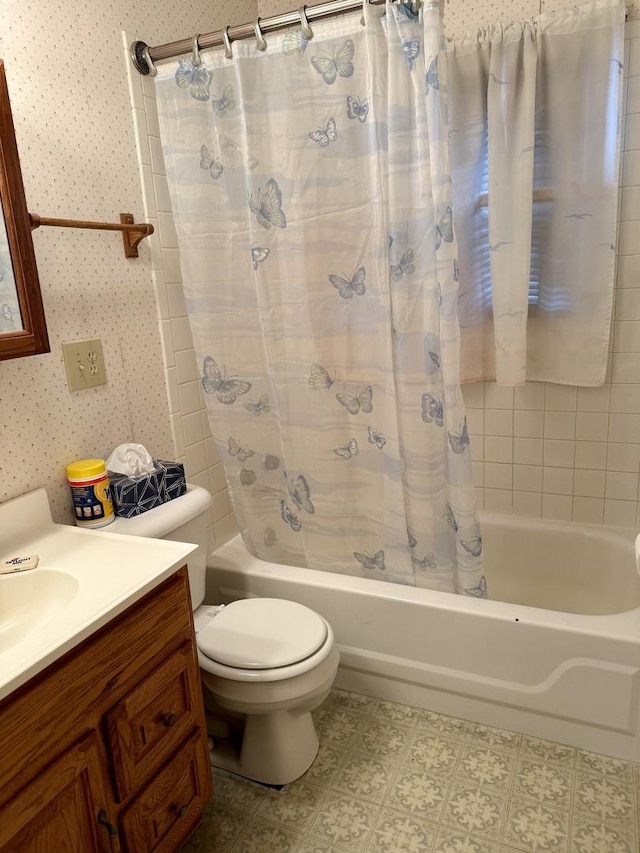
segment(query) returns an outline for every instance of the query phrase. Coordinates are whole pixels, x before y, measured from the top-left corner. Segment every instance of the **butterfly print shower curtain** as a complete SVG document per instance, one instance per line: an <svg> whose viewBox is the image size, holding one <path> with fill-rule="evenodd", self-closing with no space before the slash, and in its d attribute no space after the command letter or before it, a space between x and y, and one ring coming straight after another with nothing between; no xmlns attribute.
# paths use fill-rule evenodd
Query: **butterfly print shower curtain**
<svg viewBox="0 0 640 853"><path fill-rule="evenodd" d="M365 8L365 24L359 12L314 24L312 41L299 30L271 35L262 53L251 39L234 43L231 60L218 51L205 53L200 67L187 58L160 67L156 85L164 153L180 252L185 295L212 432L224 466L240 531L250 552L266 560L481 597L487 589L482 569L482 544L472 485L469 433L459 384L456 243L453 227L442 35L437 4L425 5L418 19L402 4Z"/></svg>

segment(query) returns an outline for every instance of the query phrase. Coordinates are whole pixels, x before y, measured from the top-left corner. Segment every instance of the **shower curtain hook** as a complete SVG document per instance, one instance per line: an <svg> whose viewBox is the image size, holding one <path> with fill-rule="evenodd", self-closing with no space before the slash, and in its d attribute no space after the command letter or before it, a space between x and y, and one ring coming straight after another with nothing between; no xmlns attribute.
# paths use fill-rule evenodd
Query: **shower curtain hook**
<svg viewBox="0 0 640 853"><path fill-rule="evenodd" d="M267 47L267 44L260 28L260 18L258 18L254 21L253 26L256 38L256 46L259 51L265 51Z"/></svg>
<svg viewBox="0 0 640 853"><path fill-rule="evenodd" d="M157 69L150 55L150 47L147 45L145 45L142 51L142 57L147 64L149 68L148 75L154 77L157 75Z"/></svg>
<svg viewBox="0 0 640 853"><path fill-rule="evenodd" d="M303 5L299 8L298 12L300 19L302 33L304 38L309 42L313 37L313 31L309 23L306 13L306 7L307 6Z"/></svg>
<svg viewBox="0 0 640 853"><path fill-rule="evenodd" d="M365 11L368 4L368 0L363 0L362 16L361 17L360 22L363 27L366 26L366 11Z"/></svg>
<svg viewBox="0 0 640 853"><path fill-rule="evenodd" d="M192 62L195 67L202 65L202 60L200 54L198 41L201 34L194 34L192 41Z"/></svg>
<svg viewBox="0 0 640 853"><path fill-rule="evenodd" d="M224 46L224 54L226 59L232 59L233 57L231 42L228 31L229 31L229 26L227 26L223 29L222 34Z"/></svg>

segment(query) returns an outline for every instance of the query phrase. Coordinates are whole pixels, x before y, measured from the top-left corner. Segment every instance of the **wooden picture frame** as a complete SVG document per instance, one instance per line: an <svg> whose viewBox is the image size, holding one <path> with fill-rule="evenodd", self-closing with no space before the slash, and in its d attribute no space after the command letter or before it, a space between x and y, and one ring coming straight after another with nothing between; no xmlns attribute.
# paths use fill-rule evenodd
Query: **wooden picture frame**
<svg viewBox="0 0 640 853"><path fill-rule="evenodd" d="M0 59L0 201L4 222L0 219L0 360L34 355L49 352L49 343L28 213L3 62Z"/></svg>

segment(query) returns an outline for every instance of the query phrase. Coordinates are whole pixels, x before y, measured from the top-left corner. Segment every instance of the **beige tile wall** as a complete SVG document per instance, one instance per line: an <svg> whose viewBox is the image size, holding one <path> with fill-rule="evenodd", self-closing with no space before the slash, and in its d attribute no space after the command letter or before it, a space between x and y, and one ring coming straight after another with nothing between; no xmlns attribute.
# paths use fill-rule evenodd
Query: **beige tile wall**
<svg viewBox="0 0 640 853"><path fill-rule="evenodd" d="M640 20L627 23L625 102L626 107L615 318L611 346L610 381L602 388L590 389L530 383L522 389L505 389L488 382L465 387L479 505L488 511L626 526L640 525L640 140ZM215 500L214 515L218 540L225 538L234 530L221 463L215 455L199 391L197 368L184 316L175 243L158 143L155 138L153 110L147 118L138 116L143 179L148 215L155 219L154 206L158 198L160 233L153 252L154 276L158 290L161 329L174 439L179 456L185 459L193 481L209 484ZM506 1L474 5L476 24L510 17L538 14L540 0L524 0L516 5ZM451 27L463 31L474 23L458 0L445 7ZM291 4L274 0L259 0L262 17L291 10ZM136 109L151 108L153 90L147 81L147 95L139 94ZM542 4L544 11L572 3ZM144 142L150 127L151 146Z"/></svg>

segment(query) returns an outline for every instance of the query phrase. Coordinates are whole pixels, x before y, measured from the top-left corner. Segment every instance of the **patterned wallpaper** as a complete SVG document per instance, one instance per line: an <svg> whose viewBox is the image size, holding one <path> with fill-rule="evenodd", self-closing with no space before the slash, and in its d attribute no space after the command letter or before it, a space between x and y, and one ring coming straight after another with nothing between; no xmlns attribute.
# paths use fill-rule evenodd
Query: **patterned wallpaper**
<svg viewBox="0 0 640 853"><path fill-rule="evenodd" d="M0 501L44 485L47 489L56 520L71 522L70 501L63 470L68 461L89 456L106 457L114 446L125 441L141 442L162 459L176 456L172 437L148 244L142 243L139 260L125 260L119 234L43 228L33 234L52 351L46 355L0 362ZM215 5L195 0L149 0L143 4L120 0L89 4L81 0L43 3L39 0L2 0L0 7L0 54L5 62L29 209L46 216L117 221L119 211L131 212L138 219L144 216L121 35L124 28L153 45L256 17L254 1L218 0ZM60 343L87 337L101 337L104 348L108 385L72 394L67 389Z"/></svg>
<svg viewBox="0 0 640 853"><path fill-rule="evenodd" d="M159 298L154 289L149 241L142 244L139 260L124 259L118 234L41 228L34 237L52 348L50 355L0 362L0 501L45 485L57 520L72 521L63 468L68 461L90 455L105 456L122 441L142 441L155 455L187 459L187 439L192 442L198 478L204 472L216 499L214 518L229 526L226 490L219 462L209 454L205 422L190 395L193 389L178 286L168 288L160 267L153 267ZM45 4L36 0L2 0L0 7L0 55L5 59L29 207L42 215L114 220L123 209L141 218L144 214L136 146L121 38L122 29L154 44L247 21L291 10L296 5L284 0L218 0L214 7L196 0L151 0L141 5L122 0L89 5L79 0ZM474 426L477 482L486 507L527 514L551 513L630 524L637 514L640 461L640 394L638 285L640 281L639 255L628 254L621 260L618 299L617 383L603 387L598 399L530 389L505 398L490 385L469 392ZM625 234L635 233L640 222L639 131L640 33L630 26L634 50L631 54L622 220ZM569 0L450 0L444 11L451 36L481 25L573 5ZM103 340L109 384L72 395L67 391L60 342L96 336ZM543 463L562 449L570 451L570 467ZM640 16L640 0L627 3L632 18Z"/></svg>

